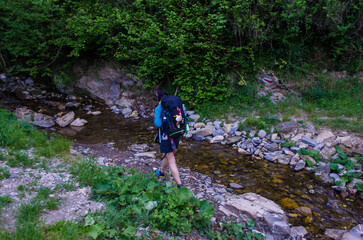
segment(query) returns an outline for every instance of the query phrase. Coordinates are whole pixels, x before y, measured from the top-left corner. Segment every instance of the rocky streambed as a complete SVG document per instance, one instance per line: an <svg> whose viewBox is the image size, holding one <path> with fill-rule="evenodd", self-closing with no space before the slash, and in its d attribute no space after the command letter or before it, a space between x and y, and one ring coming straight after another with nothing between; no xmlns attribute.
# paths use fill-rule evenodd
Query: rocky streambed
<svg viewBox="0 0 363 240"><path fill-rule="evenodd" d="M353 154L361 154L362 144L361 140L355 136L344 132L334 133L329 130L316 130L312 125L301 126L296 122L282 123L279 127L279 133L260 130L244 129L238 132L238 125L242 120L229 124L222 120L211 122L204 118L203 122L191 122L192 129L187 136L177 155L181 169L182 178L186 186L195 192L196 196L201 199L207 199L213 203L221 217L254 218L260 227L268 236L282 239L287 236L307 236L307 229L312 239L327 236L337 239L352 235L346 231L350 229L359 237L362 220L362 205L357 194L357 184L360 178L353 178L346 184L332 184L349 172L361 174L362 168L345 169L343 164L337 165L340 174L332 172L327 159L339 159L335 146L339 146L355 164L359 161ZM6 79L3 90L14 93L21 102L8 100L8 107L14 110L21 105L28 105L28 109L18 109L18 115L26 118L34 124L65 135L75 140L79 148L75 151L84 154L98 154L100 164L120 164L149 172L160 165L157 154L157 145L151 144L155 132L150 119L142 119L148 115L144 107L135 108L132 101L128 103L125 94L121 94L122 101L109 102L109 106L96 104L90 99L52 93L45 90L40 91L30 79L14 79ZM315 149L322 160L318 162L308 154L301 154L302 148L310 152ZM188 112L191 119L198 120L198 115L193 112ZM77 118L84 126L76 124L71 125ZM253 205L258 208L246 210L248 205ZM50 126L44 125L44 121L51 122ZM135 145L131 147L132 143L140 144L147 143L147 145ZM25 86L24 90L20 88L13 86ZM124 105L113 105L117 102ZM69 100L63 104L64 99Z"/></svg>

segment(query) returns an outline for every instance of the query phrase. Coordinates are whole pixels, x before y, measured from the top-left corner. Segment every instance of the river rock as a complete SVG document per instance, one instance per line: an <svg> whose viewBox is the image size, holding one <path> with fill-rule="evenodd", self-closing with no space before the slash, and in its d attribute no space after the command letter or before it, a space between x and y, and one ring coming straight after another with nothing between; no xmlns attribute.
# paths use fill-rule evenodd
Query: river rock
<svg viewBox="0 0 363 240"><path fill-rule="evenodd" d="M155 158L156 154L157 154L156 151L152 151L150 152L136 153L135 156L138 157L153 158Z"/></svg>
<svg viewBox="0 0 363 240"><path fill-rule="evenodd" d="M216 129L220 129L221 127L220 126L222 122L217 120L213 122L213 126L214 125Z"/></svg>
<svg viewBox="0 0 363 240"><path fill-rule="evenodd" d="M331 148L326 146L320 151L319 156L325 160L327 160L333 155L336 153L336 149L333 147L331 147Z"/></svg>
<svg viewBox="0 0 363 240"><path fill-rule="evenodd" d="M236 143L241 140L241 137L235 136L237 137L231 137L226 140L227 145L228 144L232 144Z"/></svg>
<svg viewBox="0 0 363 240"><path fill-rule="evenodd" d="M291 157L292 156L287 156L283 154L284 155L279 155L277 159L278 163L282 164L287 165L290 163Z"/></svg>
<svg viewBox="0 0 363 240"><path fill-rule="evenodd" d="M38 126L42 127L47 128L51 127L55 125L55 122L53 118L49 116L40 113L36 113L35 112L34 117L32 124Z"/></svg>
<svg viewBox="0 0 363 240"><path fill-rule="evenodd" d="M326 229L325 233L323 234L327 237L335 240L341 240L342 238L344 233L348 232L347 230L331 229Z"/></svg>
<svg viewBox="0 0 363 240"><path fill-rule="evenodd" d="M217 136L222 135L224 134L224 130L222 129L215 129L213 132L213 137Z"/></svg>
<svg viewBox="0 0 363 240"><path fill-rule="evenodd" d="M211 125L207 125L207 126L201 129L197 130L195 134L198 135L205 136L203 137L207 136L212 135L214 128L215 127Z"/></svg>
<svg viewBox="0 0 363 240"><path fill-rule="evenodd" d="M260 130L259 130L258 134L257 134L259 138L260 136L261 140L263 138L267 135L266 131L262 129Z"/></svg>
<svg viewBox="0 0 363 240"><path fill-rule="evenodd" d="M250 149L254 147L254 145L252 141L252 140L249 139L245 141L246 142L241 143L239 147L243 149Z"/></svg>
<svg viewBox="0 0 363 240"><path fill-rule="evenodd" d="M363 224L360 224L350 230L349 232L343 234L342 240L362 240L363 238Z"/></svg>
<svg viewBox="0 0 363 240"><path fill-rule="evenodd" d="M274 143L268 144L267 143L264 147L269 151L273 151L271 152L279 150L279 146L278 144L273 142Z"/></svg>
<svg viewBox="0 0 363 240"><path fill-rule="evenodd" d="M132 107L135 100L127 98L128 97L123 96L122 97L114 102L115 105L121 108L130 108Z"/></svg>
<svg viewBox="0 0 363 240"><path fill-rule="evenodd" d="M148 151L149 148L147 144L134 144L130 146L129 149L130 150L134 152L139 152L137 153L144 152Z"/></svg>
<svg viewBox="0 0 363 240"><path fill-rule="evenodd" d="M301 155L301 159L305 160L306 161L310 161L314 166L316 164L316 160L313 158L307 155Z"/></svg>
<svg viewBox="0 0 363 240"><path fill-rule="evenodd" d="M230 184L229 182L229 186L232 188L237 189L241 189L244 187L242 185L235 183L231 182Z"/></svg>
<svg viewBox="0 0 363 240"><path fill-rule="evenodd" d="M239 215L241 214L244 221L245 220L250 219L255 221L257 230L260 231L265 232L271 235L276 239L283 239L288 237L290 233L290 228L288 224L288 219L284 211L277 204L272 201L257 194L253 193L247 193L245 194L236 196L232 196L225 204L226 207Z"/></svg>
<svg viewBox="0 0 363 240"><path fill-rule="evenodd" d="M333 179L334 182L337 182L341 180L341 178L338 174L334 173L330 173L329 176L329 177Z"/></svg>
<svg viewBox="0 0 363 240"><path fill-rule="evenodd" d="M279 130L280 133L287 134L293 132L295 130L296 126L294 122L283 122L277 125L277 126Z"/></svg>
<svg viewBox="0 0 363 240"><path fill-rule="evenodd" d="M73 121L70 125L71 126L77 127L81 127L85 125L87 122L88 124L88 121L84 119L77 118L77 119Z"/></svg>
<svg viewBox="0 0 363 240"><path fill-rule="evenodd" d="M271 135L271 140L276 140L278 138L278 134L276 133L275 133Z"/></svg>
<svg viewBox="0 0 363 240"><path fill-rule="evenodd" d="M196 123L194 126L194 128L197 128L195 129L200 128L204 128L205 126L205 124L203 123Z"/></svg>
<svg viewBox="0 0 363 240"><path fill-rule="evenodd" d="M297 226L299 227L292 227L290 230L290 236L294 239L301 239L306 235L308 234L307 230L302 226Z"/></svg>
<svg viewBox="0 0 363 240"><path fill-rule="evenodd" d="M316 138L320 143L323 143L325 140L335 137L333 133L331 131L327 130L323 130Z"/></svg>
<svg viewBox="0 0 363 240"><path fill-rule="evenodd" d="M306 164L304 160L299 160L296 165L294 169L295 171L299 171L303 169L304 169Z"/></svg>
<svg viewBox="0 0 363 240"><path fill-rule="evenodd" d="M92 110L90 114L94 116L97 116L102 114L102 112L100 111L93 111L92 113Z"/></svg>
<svg viewBox="0 0 363 240"><path fill-rule="evenodd" d="M68 113L62 117L58 118L56 121L57 125L59 125L61 127L65 127L71 123L74 120L75 114L73 111Z"/></svg>
<svg viewBox="0 0 363 240"><path fill-rule="evenodd" d="M216 143L220 142L224 140L224 137L220 135L213 137L210 142L211 143Z"/></svg>
<svg viewBox="0 0 363 240"><path fill-rule="evenodd" d="M221 128L225 131L223 132L229 133L231 131L232 127L232 125L230 124L224 124L223 128Z"/></svg>
<svg viewBox="0 0 363 240"><path fill-rule="evenodd" d="M300 160L300 156L297 152L291 159L290 161L290 165L292 166L296 166L299 160Z"/></svg>
<svg viewBox="0 0 363 240"><path fill-rule="evenodd" d="M229 132L230 135L234 135L237 131L238 130L238 126L236 126L232 127L232 128Z"/></svg>
<svg viewBox="0 0 363 240"><path fill-rule="evenodd" d="M294 136L291 138L291 141L296 142L300 141L303 135L304 134L298 134Z"/></svg>
<svg viewBox="0 0 363 240"><path fill-rule="evenodd" d="M248 153L245 149L239 148L238 149L238 153L245 155Z"/></svg>
<svg viewBox="0 0 363 240"><path fill-rule="evenodd" d="M198 141L204 141L205 139L205 137L201 135L193 135L192 139L193 137L193 140Z"/></svg>
<svg viewBox="0 0 363 240"><path fill-rule="evenodd" d="M343 137L338 137L337 140L338 141L341 143L340 146L343 151L349 154L359 154L363 155L363 142L359 137L352 135L351 136Z"/></svg>
<svg viewBox="0 0 363 240"><path fill-rule="evenodd" d="M301 142L313 147L316 147L314 146L318 145L318 143L315 139L311 139L305 136L302 136L301 141Z"/></svg>
<svg viewBox="0 0 363 240"><path fill-rule="evenodd" d="M250 131L249 136L249 137L253 138L255 136L256 132L257 131L254 130Z"/></svg>

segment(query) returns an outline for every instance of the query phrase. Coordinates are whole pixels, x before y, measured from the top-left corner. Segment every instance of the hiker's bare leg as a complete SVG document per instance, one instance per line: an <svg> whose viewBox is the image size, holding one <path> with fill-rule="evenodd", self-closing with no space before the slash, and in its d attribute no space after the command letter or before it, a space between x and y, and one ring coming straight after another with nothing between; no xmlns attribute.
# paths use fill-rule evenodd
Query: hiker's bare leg
<svg viewBox="0 0 363 240"><path fill-rule="evenodd" d="M175 157L173 152L169 153L168 153L166 157L168 158L169 166L170 169L173 177L177 184L180 185L182 184L179 173L176 163Z"/></svg>
<svg viewBox="0 0 363 240"><path fill-rule="evenodd" d="M165 173L165 171L166 171L169 164L169 162L167 157L168 156L164 157L162 163L160 171L163 173Z"/></svg>

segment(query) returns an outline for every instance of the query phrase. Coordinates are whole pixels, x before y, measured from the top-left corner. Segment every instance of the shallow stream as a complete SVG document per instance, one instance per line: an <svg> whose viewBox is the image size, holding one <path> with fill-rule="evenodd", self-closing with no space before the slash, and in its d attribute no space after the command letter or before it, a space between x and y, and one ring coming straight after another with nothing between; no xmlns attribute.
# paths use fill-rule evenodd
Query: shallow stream
<svg viewBox="0 0 363 240"><path fill-rule="evenodd" d="M358 224L363 223L363 205L360 200L350 197L343 199L338 192L332 190L330 186L322 186L320 182L316 180L313 173L307 171L295 172L291 167L277 164L262 160L256 160L240 155L236 149L218 144L210 144L206 142L197 142L186 139L180 146L176 156L179 165L204 174L210 176L215 182L223 184L227 187L231 181L243 186L243 190L233 190L237 194L252 192L259 194L279 204L289 216L289 222L294 226L302 225L313 235L324 233L325 229L331 228L340 229L350 229ZM57 129L57 132L83 144L109 143L113 141L115 147L120 150L124 150L131 145L145 143L152 144L157 129L149 130L153 125L152 119L126 119L109 111L104 106L98 106L103 113L99 116L90 116L81 111L75 111L77 116L87 120L88 124L82 128L69 128ZM312 217L303 216L296 210L301 207L306 207L312 210ZM29 103L31 108L36 111L41 108L35 103ZM51 115L58 111L45 108L45 114Z"/></svg>

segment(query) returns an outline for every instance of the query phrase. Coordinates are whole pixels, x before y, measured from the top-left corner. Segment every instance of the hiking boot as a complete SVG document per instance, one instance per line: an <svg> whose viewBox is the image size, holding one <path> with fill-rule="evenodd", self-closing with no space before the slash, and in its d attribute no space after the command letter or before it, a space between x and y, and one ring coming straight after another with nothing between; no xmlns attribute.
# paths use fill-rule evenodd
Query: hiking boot
<svg viewBox="0 0 363 240"><path fill-rule="evenodd" d="M160 177L160 178L164 178L165 177L164 173L163 173L158 169L155 170L156 175Z"/></svg>

